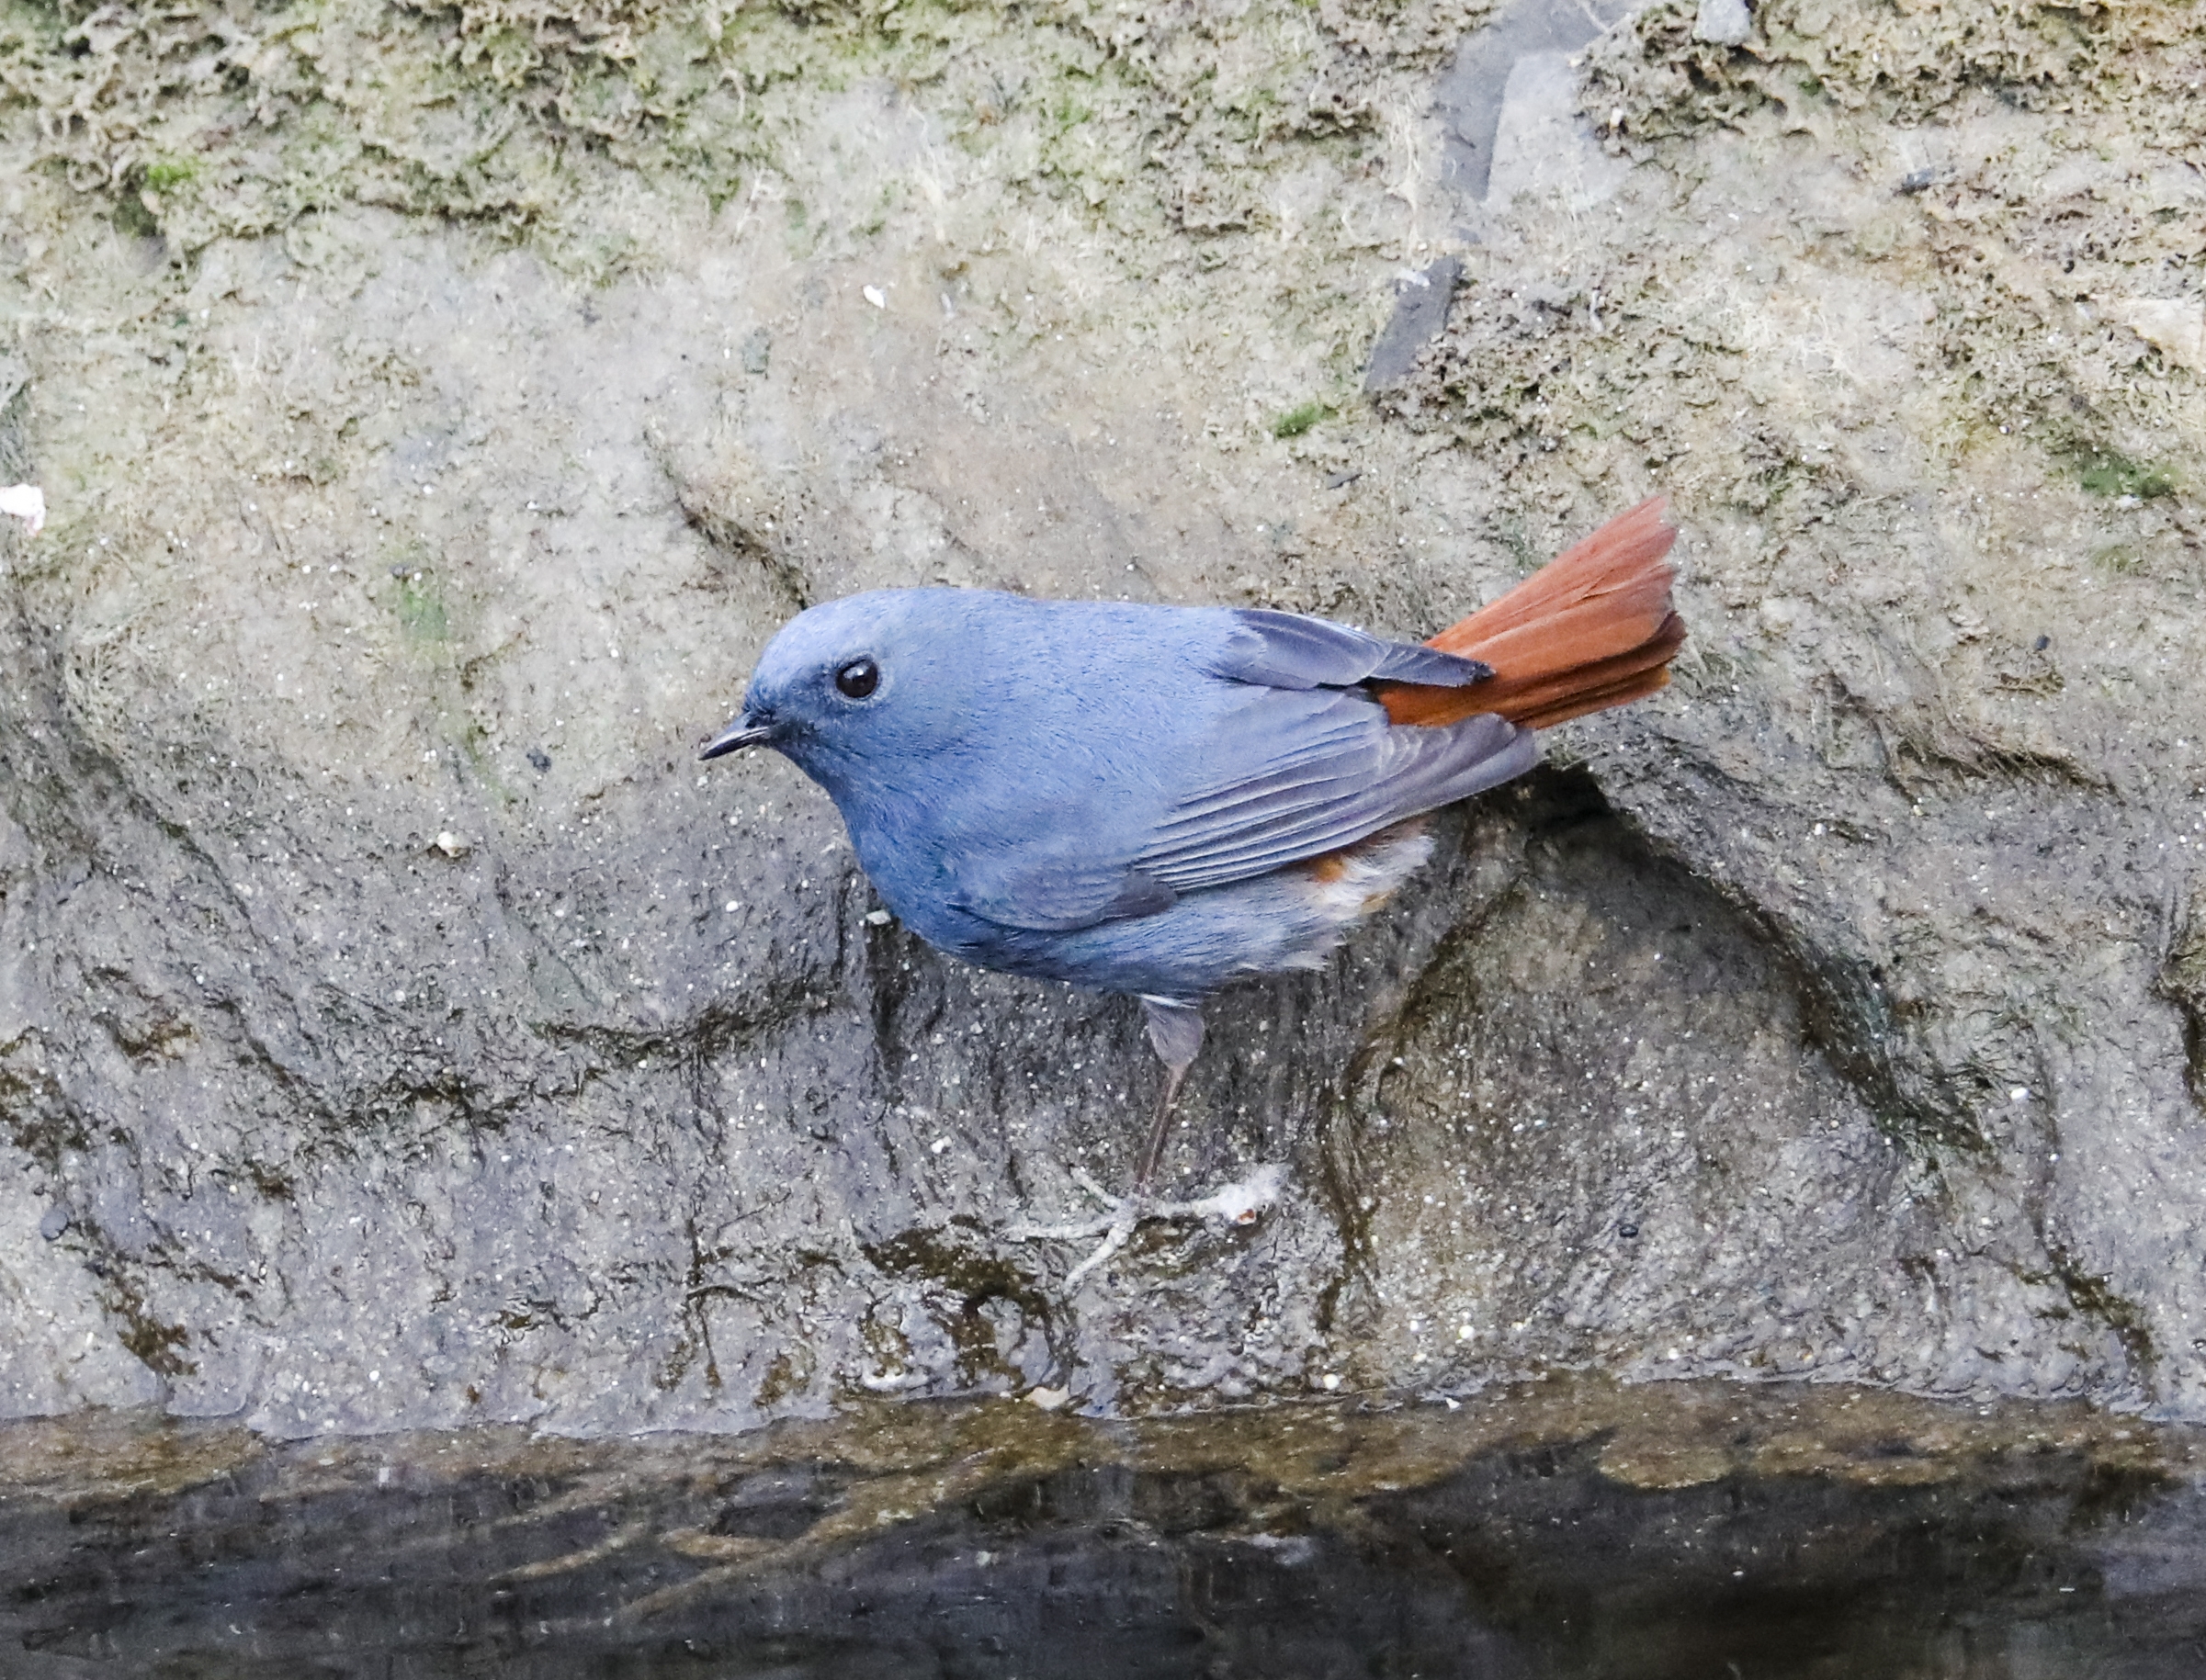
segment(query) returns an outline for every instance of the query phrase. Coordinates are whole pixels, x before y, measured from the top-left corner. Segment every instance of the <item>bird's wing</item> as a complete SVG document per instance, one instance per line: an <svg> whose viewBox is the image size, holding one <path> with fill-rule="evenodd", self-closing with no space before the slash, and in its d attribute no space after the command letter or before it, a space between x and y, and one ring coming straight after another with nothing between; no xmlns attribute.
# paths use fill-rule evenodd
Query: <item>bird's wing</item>
<svg viewBox="0 0 2206 1680"><path fill-rule="evenodd" d="M1212 674L1237 682L1288 690L1339 688L1381 680L1444 687L1465 687L1493 676L1490 666L1423 645L1390 641L1330 621L1270 610L1250 609L1229 614L1236 626L1210 665Z"/></svg>
<svg viewBox="0 0 2206 1680"><path fill-rule="evenodd" d="M952 898L955 907L1002 927L1048 932L1070 931L1112 920L1151 914L1170 907L1178 896L1174 888L1154 876L1130 867L1123 859L1085 857L1063 850L1028 845L962 856L953 861L951 873L956 884Z"/></svg>
<svg viewBox="0 0 2206 1680"><path fill-rule="evenodd" d="M1491 675L1478 661L1377 637L1322 620L1268 611L1243 611L1205 662L1205 674L1231 687L1201 738L1170 745L1177 759L1160 768L1167 793L1148 828L1099 851L1094 832L1050 830L1012 846L995 844L953 863L958 907L1004 927L1064 931L1164 909L1183 891L1247 878L1345 846L1402 818L1438 807L1519 774L1537 758L1531 734L1489 715L1447 729L1396 728L1363 683L1375 679L1462 687Z"/></svg>
<svg viewBox="0 0 2206 1680"><path fill-rule="evenodd" d="M1522 772L1537 754L1528 734L1504 723L1447 729L1395 728L1363 682L1400 680L1438 686L1466 687L1492 675L1485 664L1419 645L1392 642L1330 622L1269 611L1243 611L1212 671L1250 691L1219 721L1182 774L1179 794L1134 861L1137 869L1181 892L1247 878L1348 845L1396 821L1445 805Z"/></svg>
<svg viewBox="0 0 2206 1680"><path fill-rule="evenodd" d="M1381 707L1359 691L1300 695L1274 691L1238 713L1213 742L1179 797L1134 861L1134 868L1180 892L1245 879L1340 849L1404 818L1440 807L1521 774L1538 760L1533 734L1488 714L1446 729L1391 728Z"/></svg>

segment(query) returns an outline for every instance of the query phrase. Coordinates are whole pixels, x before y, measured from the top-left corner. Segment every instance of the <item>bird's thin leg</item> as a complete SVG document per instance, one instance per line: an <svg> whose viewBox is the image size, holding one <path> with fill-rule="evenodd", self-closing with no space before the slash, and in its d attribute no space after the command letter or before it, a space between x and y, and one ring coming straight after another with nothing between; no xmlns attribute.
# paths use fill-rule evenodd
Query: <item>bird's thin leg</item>
<svg viewBox="0 0 2206 1680"><path fill-rule="evenodd" d="M1176 1099L1188 1070L1188 1064L1172 1065L1168 1063L1165 1069L1165 1081L1154 1115L1148 1141L1131 1192L1131 1201L1138 1202L1145 1199L1169 1136Z"/></svg>
<svg viewBox="0 0 2206 1680"><path fill-rule="evenodd" d="M1148 1038L1165 1068L1165 1081L1130 1199L1138 1203L1145 1196L1162 1155L1178 1094L1204 1041L1204 1024L1198 1006L1177 1000L1144 995L1142 1000Z"/></svg>
<svg viewBox="0 0 2206 1680"><path fill-rule="evenodd" d="M1250 1224L1279 1200L1285 1181L1284 1167L1269 1164L1210 1196L1185 1201L1154 1201L1147 1191L1160 1162L1178 1095L1203 1041L1203 1024L1197 1006L1171 999L1143 997L1148 1036L1164 1066L1165 1082L1132 1193L1123 1200L1111 1198L1084 1173L1075 1168L1073 1178L1105 1207L1103 1216L1075 1223L1047 1226L1021 1223L1008 1233L1015 1240L1072 1240L1097 1235L1102 1241L1066 1275L1065 1287L1074 1287L1124 1247L1144 1220L1216 1222L1232 1225Z"/></svg>

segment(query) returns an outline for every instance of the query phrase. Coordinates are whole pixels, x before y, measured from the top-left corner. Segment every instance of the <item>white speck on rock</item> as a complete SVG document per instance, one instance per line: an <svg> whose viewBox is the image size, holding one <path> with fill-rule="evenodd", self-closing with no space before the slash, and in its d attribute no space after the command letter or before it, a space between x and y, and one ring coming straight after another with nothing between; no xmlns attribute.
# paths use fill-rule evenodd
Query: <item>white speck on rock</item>
<svg viewBox="0 0 2206 1680"><path fill-rule="evenodd" d="M36 537L42 529L47 509L41 487L30 484L19 484L0 489L0 513L18 518L27 524L28 536Z"/></svg>
<svg viewBox="0 0 2206 1680"><path fill-rule="evenodd" d="M885 1373L863 1373L858 1378L859 1384L869 1391L883 1393L893 1393L923 1384L927 1379L922 1373L905 1370Z"/></svg>
<svg viewBox="0 0 2206 1680"><path fill-rule="evenodd" d="M1225 1185L1210 1196L1177 1206L1174 1211L1189 1215L1219 1218L1233 1225L1250 1225L1278 1201L1285 1183L1285 1167L1274 1163L1261 1166L1243 1179Z"/></svg>

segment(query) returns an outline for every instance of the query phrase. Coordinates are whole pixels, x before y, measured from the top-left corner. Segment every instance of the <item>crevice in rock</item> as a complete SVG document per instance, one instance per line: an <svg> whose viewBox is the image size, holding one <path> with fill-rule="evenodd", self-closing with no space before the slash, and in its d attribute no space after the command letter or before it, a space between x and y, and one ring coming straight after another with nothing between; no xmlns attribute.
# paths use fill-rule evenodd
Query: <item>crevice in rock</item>
<svg viewBox="0 0 2206 1680"><path fill-rule="evenodd" d="M2048 1241L2045 1251L2052 1264L2048 1272L2019 1272L2025 1282L2058 1284L2076 1312L2113 1336L2127 1354L2134 1381L2143 1391L2150 1392L2161 1353L2151 1333L2150 1315L2143 1305L2116 1290L2110 1277L2087 1270L2066 1245Z"/></svg>
<svg viewBox="0 0 2206 1680"><path fill-rule="evenodd" d="M1002 1253L981 1222L969 1216L955 1216L942 1225L912 1229L859 1246L866 1260L888 1277L909 1277L930 1286L942 1296L926 1303L956 1351L957 1381L969 1390L991 1381L1024 1387L1026 1378L1002 1351L991 1303L1001 1303L1016 1314L1015 1327L1037 1329L1046 1345L1053 1370L1064 1358L1057 1319L1050 1299L1033 1275Z"/></svg>
<svg viewBox="0 0 2206 1680"><path fill-rule="evenodd" d="M737 513L728 504L738 491L722 473L722 481L710 483L684 466L671 445L654 429L646 429L645 441L672 490L684 522L707 543L717 570L724 572L738 565L756 569L785 599L793 614L812 605L816 592L784 533L777 532L770 512L752 518Z"/></svg>
<svg viewBox="0 0 2206 1680"><path fill-rule="evenodd" d="M2206 1114L2206 923L2195 900L2172 908L2166 918L2167 945L2155 979L2154 993L2174 1008L2179 1018L2186 1087L2195 1108Z"/></svg>

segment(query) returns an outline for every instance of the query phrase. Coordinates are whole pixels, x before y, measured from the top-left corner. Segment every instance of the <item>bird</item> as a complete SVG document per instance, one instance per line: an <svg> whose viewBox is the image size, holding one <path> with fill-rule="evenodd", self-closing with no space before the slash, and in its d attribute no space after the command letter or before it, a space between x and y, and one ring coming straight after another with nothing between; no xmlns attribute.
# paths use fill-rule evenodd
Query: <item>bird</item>
<svg viewBox="0 0 2206 1680"><path fill-rule="evenodd" d="M1217 1203L1148 1201L1180 1089L1204 1042L1202 1000L1241 976L1321 967L1354 924L1377 908L1431 857L1430 813L1522 775L1540 761L1542 730L1659 691L1686 637L1668 555L1677 534L1659 495L1614 518L1491 603L1421 643L1395 640L1329 620L1269 609L1035 599L1006 592L945 587L874 590L808 607L775 634L755 664L735 719L698 748L704 761L757 746L781 752L822 788L840 812L861 866L887 908L930 945L982 967L1137 998L1164 1076L1130 1196L1112 1201L1096 1265L1146 1212L1216 1211Z"/></svg>

